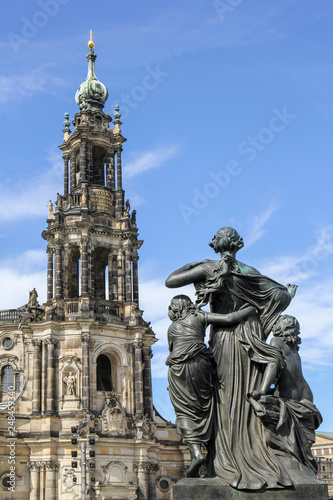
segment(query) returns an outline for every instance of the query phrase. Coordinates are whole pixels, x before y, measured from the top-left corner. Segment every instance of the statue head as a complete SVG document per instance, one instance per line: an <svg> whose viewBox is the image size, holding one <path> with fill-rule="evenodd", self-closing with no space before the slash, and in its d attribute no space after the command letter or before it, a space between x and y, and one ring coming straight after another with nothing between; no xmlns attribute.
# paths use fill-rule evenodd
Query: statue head
<svg viewBox="0 0 333 500"><path fill-rule="evenodd" d="M272 332L275 337L279 337L289 346L295 348L299 351L299 344L301 344L300 333L300 326L298 321L295 317L288 315L281 315L272 328Z"/></svg>
<svg viewBox="0 0 333 500"><path fill-rule="evenodd" d="M244 246L243 239L236 230L230 227L224 227L219 229L209 245L213 248L216 253L219 253L225 251L229 251L235 253Z"/></svg>
<svg viewBox="0 0 333 500"><path fill-rule="evenodd" d="M174 321L186 315L187 313L196 309L195 306L189 297L185 295L178 295L173 297L168 308L168 315L171 321Z"/></svg>

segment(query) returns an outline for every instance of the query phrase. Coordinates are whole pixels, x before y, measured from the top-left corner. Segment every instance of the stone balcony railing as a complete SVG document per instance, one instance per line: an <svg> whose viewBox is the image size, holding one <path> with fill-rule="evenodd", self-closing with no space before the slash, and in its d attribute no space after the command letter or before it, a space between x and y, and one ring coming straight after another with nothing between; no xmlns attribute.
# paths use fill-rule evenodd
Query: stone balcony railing
<svg viewBox="0 0 333 500"><path fill-rule="evenodd" d="M6 310L0 310L0 324L8 324L19 323L19 310L17 309L8 309Z"/></svg>

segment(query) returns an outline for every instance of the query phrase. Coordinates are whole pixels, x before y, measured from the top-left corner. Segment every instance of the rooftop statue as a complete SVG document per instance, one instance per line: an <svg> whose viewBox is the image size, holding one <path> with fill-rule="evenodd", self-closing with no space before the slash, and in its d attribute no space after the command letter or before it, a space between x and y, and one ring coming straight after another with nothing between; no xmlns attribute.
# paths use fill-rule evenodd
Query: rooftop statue
<svg viewBox="0 0 333 500"><path fill-rule="evenodd" d="M177 417L177 425L190 449L192 462L186 476L198 475L197 460L202 462L202 444L208 451L206 463L208 477L220 477L224 483L240 490L256 490L294 487L294 476L290 473L289 460L296 460L302 470L304 481L317 482L313 472L315 462L311 454L311 445L314 439L314 431L321 421L320 413L313 404L312 393L302 374L300 357L297 350L299 329L298 321L282 314L296 294L296 285L281 285L250 266L236 260L236 254L243 246L243 240L233 228L225 227L219 230L210 244L216 253L220 253L220 260L208 260L188 264L173 272L166 280L166 287L175 288L193 283L196 290L196 307L184 299L174 298L169 308L173 322L168 331L170 352L168 359L170 395ZM211 323L209 352L204 343L204 330ZM209 303L211 313L205 313L199 308ZM274 336L270 344L265 341L273 328ZM202 429L195 424L197 418L201 419ZM185 412L191 416L186 419Z"/></svg>

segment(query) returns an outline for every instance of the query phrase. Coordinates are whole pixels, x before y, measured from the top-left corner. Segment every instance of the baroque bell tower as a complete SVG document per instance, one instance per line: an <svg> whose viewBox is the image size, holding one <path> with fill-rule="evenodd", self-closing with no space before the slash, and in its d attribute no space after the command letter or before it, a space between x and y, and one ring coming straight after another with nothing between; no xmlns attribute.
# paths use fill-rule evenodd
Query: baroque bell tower
<svg viewBox="0 0 333 500"><path fill-rule="evenodd" d="M153 407L151 369L152 346L157 340L150 324L144 320L139 306L138 251L142 244L138 237L136 213L125 198L122 180L122 148L126 139L122 136L119 106L115 108L113 119L103 110L109 91L96 77L94 43L90 38L88 57L88 75L77 91L75 98L79 108L71 124L66 112L61 149L64 162L64 182L63 195L58 193L55 205L50 201L47 228L42 234L47 243L47 302L41 305L35 288L30 293L29 302L18 309L0 311L0 368L1 372L0 413L0 498L20 498L24 500L121 499L160 500L170 498L172 484L182 476L184 466L189 460L188 450L181 443L174 424L165 421ZM13 472L7 463L8 453L7 443L12 437L16 460ZM13 423L9 436L8 413Z"/></svg>

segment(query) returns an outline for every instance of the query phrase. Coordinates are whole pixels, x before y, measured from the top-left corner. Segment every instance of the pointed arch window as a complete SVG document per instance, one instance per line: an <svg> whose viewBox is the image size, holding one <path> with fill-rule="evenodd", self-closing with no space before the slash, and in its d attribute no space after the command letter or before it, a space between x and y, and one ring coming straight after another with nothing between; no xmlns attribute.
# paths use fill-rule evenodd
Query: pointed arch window
<svg viewBox="0 0 333 500"><path fill-rule="evenodd" d="M97 391L114 391L114 386L112 380L111 367L111 363L109 357L103 354L100 354L97 359Z"/></svg>

